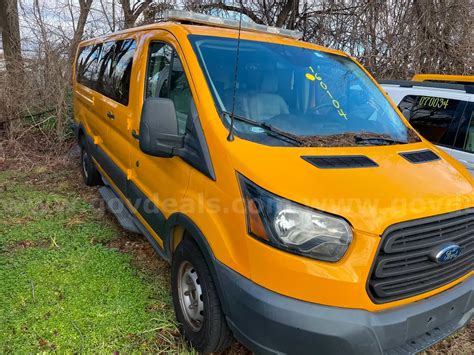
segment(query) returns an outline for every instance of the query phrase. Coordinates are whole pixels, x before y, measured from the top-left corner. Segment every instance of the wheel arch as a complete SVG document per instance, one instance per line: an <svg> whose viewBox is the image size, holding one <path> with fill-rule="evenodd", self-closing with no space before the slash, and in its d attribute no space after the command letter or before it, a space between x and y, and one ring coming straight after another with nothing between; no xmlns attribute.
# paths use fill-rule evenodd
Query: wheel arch
<svg viewBox="0 0 474 355"><path fill-rule="evenodd" d="M74 132L77 142L80 143L81 139L86 136L86 134L85 129L82 123L80 123L76 125L75 126Z"/></svg>
<svg viewBox="0 0 474 355"><path fill-rule="evenodd" d="M215 265L217 261L211 248L207 240L202 232L196 224L187 216L178 212L170 216L166 222L164 243L165 253L170 256L171 261L175 248L179 243L180 241L186 237L190 238L195 242L205 259L211 272L221 303L223 310L226 315L228 314L228 307L226 298L221 285Z"/></svg>

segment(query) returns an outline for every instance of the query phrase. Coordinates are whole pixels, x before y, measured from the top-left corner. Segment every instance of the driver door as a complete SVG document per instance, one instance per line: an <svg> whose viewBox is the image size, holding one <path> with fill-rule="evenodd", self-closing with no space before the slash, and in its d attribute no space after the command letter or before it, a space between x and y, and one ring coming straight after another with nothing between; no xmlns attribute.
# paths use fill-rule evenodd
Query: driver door
<svg viewBox="0 0 474 355"><path fill-rule="evenodd" d="M176 211L187 189L190 176L191 166L178 157L165 158L151 156L142 152L139 147L139 141L135 140L131 147L132 165L132 173L128 190L128 197L148 225L159 237L163 237L162 228L165 221L172 213ZM170 98L174 103L176 114L179 134L185 135L185 129L192 97L188 82L181 59L176 51L170 35L164 33L162 37L157 37L148 40L145 84L143 96L143 100L150 97ZM132 124L133 129L138 132L140 123L139 114ZM155 119L160 120L160 115L157 111ZM158 237L157 242L162 246L162 240Z"/></svg>

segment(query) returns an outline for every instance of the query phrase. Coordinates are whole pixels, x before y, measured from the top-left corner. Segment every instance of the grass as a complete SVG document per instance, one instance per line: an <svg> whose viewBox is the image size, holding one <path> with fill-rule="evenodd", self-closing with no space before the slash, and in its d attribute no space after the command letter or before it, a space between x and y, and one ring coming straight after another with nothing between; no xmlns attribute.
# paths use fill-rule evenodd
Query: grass
<svg viewBox="0 0 474 355"><path fill-rule="evenodd" d="M86 188L82 182L75 158L65 151L59 152L32 150L30 144L27 155L17 151L7 153L9 160L0 162L0 289L0 353L38 353L42 352L79 353L187 353L192 352L178 333L171 304L168 265L157 258L153 250L143 237L126 233L118 227L113 216L106 212L96 189ZM474 324L427 350L427 353L472 354ZM249 353L241 345L235 343L228 354Z"/></svg>
<svg viewBox="0 0 474 355"><path fill-rule="evenodd" d="M189 351L178 334L170 301L167 265L159 265L162 273L157 275L139 265L134 265L132 253L124 253L110 246L115 242L126 240L133 242L135 236L129 236L104 218L110 219L111 215L97 217L96 209L82 196L67 185L68 174L41 171L37 169L29 173L10 171L0 173L1 200L0 205L0 305L0 353L26 353L46 351L71 352L148 352ZM49 175L46 184L29 181L31 175L44 176L44 172ZM50 182L58 183L57 193L55 188Z"/></svg>

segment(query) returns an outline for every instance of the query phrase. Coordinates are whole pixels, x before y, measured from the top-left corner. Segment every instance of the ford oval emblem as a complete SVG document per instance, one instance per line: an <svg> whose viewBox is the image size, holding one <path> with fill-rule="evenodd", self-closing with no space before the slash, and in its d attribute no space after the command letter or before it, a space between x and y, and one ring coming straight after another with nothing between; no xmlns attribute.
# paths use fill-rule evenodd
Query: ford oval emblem
<svg viewBox="0 0 474 355"><path fill-rule="evenodd" d="M456 259L460 256L462 250L461 247L456 244L452 243L448 243L442 245L434 250L430 255L431 259L437 263L442 264L450 262Z"/></svg>

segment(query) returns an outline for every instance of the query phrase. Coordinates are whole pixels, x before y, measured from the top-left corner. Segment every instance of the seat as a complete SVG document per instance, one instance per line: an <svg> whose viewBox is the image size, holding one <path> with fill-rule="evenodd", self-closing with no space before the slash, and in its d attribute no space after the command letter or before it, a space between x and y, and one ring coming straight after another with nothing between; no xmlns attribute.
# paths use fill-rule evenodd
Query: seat
<svg viewBox="0 0 474 355"><path fill-rule="evenodd" d="M259 90L248 90L240 84L235 97L235 105L234 110L235 114L241 116L260 121L264 121L276 116L289 113L288 105L282 97L276 93L278 90L278 78L273 71L268 71L263 73ZM222 91L224 91L223 99L225 104L229 111L233 109L233 87Z"/></svg>
<svg viewBox="0 0 474 355"><path fill-rule="evenodd" d="M260 91L246 95L246 104L249 115L252 118L258 119L260 121L264 121L276 116L289 113L288 105L282 97L277 94L278 90L278 76L272 71L268 71L263 73Z"/></svg>

